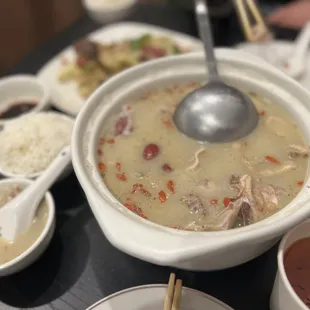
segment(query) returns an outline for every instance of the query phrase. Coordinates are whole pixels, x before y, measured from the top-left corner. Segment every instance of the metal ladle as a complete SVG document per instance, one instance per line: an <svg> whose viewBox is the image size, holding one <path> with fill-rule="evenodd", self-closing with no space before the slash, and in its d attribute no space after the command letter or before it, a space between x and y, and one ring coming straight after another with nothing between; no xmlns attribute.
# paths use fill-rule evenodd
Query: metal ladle
<svg viewBox="0 0 310 310"><path fill-rule="evenodd" d="M253 131L257 125L258 121L258 115L255 107L249 97L238 90L225 84L218 75L217 64L214 54L212 35L207 5L203 0L195 0L195 9L199 28L200 36L204 44L208 73L209 82L204 86L190 93L178 106L173 116L174 123L179 130L186 135L196 140L204 142L204 141L216 143L233 141L241 138L247 135Z"/></svg>

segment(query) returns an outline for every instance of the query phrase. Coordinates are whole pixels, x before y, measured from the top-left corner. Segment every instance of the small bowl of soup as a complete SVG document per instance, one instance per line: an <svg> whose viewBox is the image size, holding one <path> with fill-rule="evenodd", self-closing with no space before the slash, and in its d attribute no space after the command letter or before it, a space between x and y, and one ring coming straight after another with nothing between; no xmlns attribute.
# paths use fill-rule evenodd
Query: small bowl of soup
<svg viewBox="0 0 310 310"><path fill-rule="evenodd" d="M14 119L25 114L38 112L47 109L49 106L49 92L46 86L34 76L30 75L11 75L11 76L0 78L0 124Z"/></svg>
<svg viewBox="0 0 310 310"><path fill-rule="evenodd" d="M310 220L308 220L298 226L284 236L279 247L277 261L278 259L278 270L270 301L270 310L305 310L310 309Z"/></svg>
<svg viewBox="0 0 310 310"><path fill-rule="evenodd" d="M27 231L24 232L19 235L14 242L10 242L0 237L0 276L6 276L17 272L25 268L34 262L44 251L50 242L54 232L55 224L55 207L53 197L48 191L37 209L35 217L32 224ZM0 180L0 208L4 206L4 205L19 194L26 187L32 183L32 181L21 179Z"/></svg>
<svg viewBox="0 0 310 310"><path fill-rule="evenodd" d="M76 121L72 139L74 168L92 209L104 233L114 246L134 256L156 264L196 270L211 270L227 268L243 263L259 255L274 245L285 232L309 216L310 212L309 202L310 194L308 176L310 133L310 115L309 92L294 81L260 59L235 50L221 49L217 51L220 74L227 83L248 94L253 101L260 116L258 127L249 135L240 140L223 144L201 143L182 135L173 124L172 116L177 106L187 94L207 82L204 55L197 53L166 58L137 66L112 78L99 88L83 108Z"/></svg>

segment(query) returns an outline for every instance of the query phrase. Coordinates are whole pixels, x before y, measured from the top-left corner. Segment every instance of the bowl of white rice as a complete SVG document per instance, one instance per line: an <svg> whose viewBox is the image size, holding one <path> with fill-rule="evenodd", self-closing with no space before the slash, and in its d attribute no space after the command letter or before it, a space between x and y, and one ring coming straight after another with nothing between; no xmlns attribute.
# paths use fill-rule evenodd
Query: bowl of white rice
<svg viewBox="0 0 310 310"><path fill-rule="evenodd" d="M57 112L41 112L33 114L28 114L11 121L0 127L0 174L5 177L24 178L32 179L38 177L46 169L61 150L70 143L71 136L74 123L74 119ZM68 174L73 167L70 165L68 170L63 172L62 177Z"/></svg>

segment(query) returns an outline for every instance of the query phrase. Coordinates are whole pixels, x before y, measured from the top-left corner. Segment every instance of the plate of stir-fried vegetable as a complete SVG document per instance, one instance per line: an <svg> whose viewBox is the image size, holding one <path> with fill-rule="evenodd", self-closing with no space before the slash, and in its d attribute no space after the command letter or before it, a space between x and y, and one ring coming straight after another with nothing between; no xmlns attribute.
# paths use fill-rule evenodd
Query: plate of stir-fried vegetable
<svg viewBox="0 0 310 310"><path fill-rule="evenodd" d="M201 50L202 46L200 41L187 35L165 29L144 24L134 23L119 23L99 29L86 38L83 38L62 52L50 61L39 71L38 75L51 89L52 104L62 111L72 115L77 115L87 98L106 80L112 76L130 67L153 59Z"/></svg>

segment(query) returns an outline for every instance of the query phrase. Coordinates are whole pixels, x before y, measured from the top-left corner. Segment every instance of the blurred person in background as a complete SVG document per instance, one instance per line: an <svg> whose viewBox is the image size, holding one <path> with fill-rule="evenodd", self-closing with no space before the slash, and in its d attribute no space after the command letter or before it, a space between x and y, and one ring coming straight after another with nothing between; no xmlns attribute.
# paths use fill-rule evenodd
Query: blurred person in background
<svg viewBox="0 0 310 310"><path fill-rule="evenodd" d="M256 0L261 7L262 11L267 14L267 20L270 24L286 28L299 29L303 27L310 19L310 0ZM217 18L223 18L227 17L233 13L233 4L234 0L207 0L208 5L210 10L210 16ZM193 0L167 0L176 5L189 9L193 9Z"/></svg>
<svg viewBox="0 0 310 310"><path fill-rule="evenodd" d="M290 1L277 9L269 15L267 20L270 24L275 25L286 28L299 29L303 27L310 19L310 0L297 0L293 1ZM272 1L261 1L264 2L274 2Z"/></svg>
<svg viewBox="0 0 310 310"><path fill-rule="evenodd" d="M310 18L310 0L254 0L258 4L266 18L267 23L272 26L276 26L282 28L288 28L292 30L289 36L293 38L295 32L304 26ZM241 29L239 19L234 8L234 0L205 0L209 8L213 30L215 44L218 46L228 46L233 45L244 40L244 35ZM191 12L193 23L195 23L194 10L194 0L156 0L166 3L170 3L176 6L187 10ZM283 32L279 31L280 37ZM143 2L147 0L139 0Z"/></svg>

